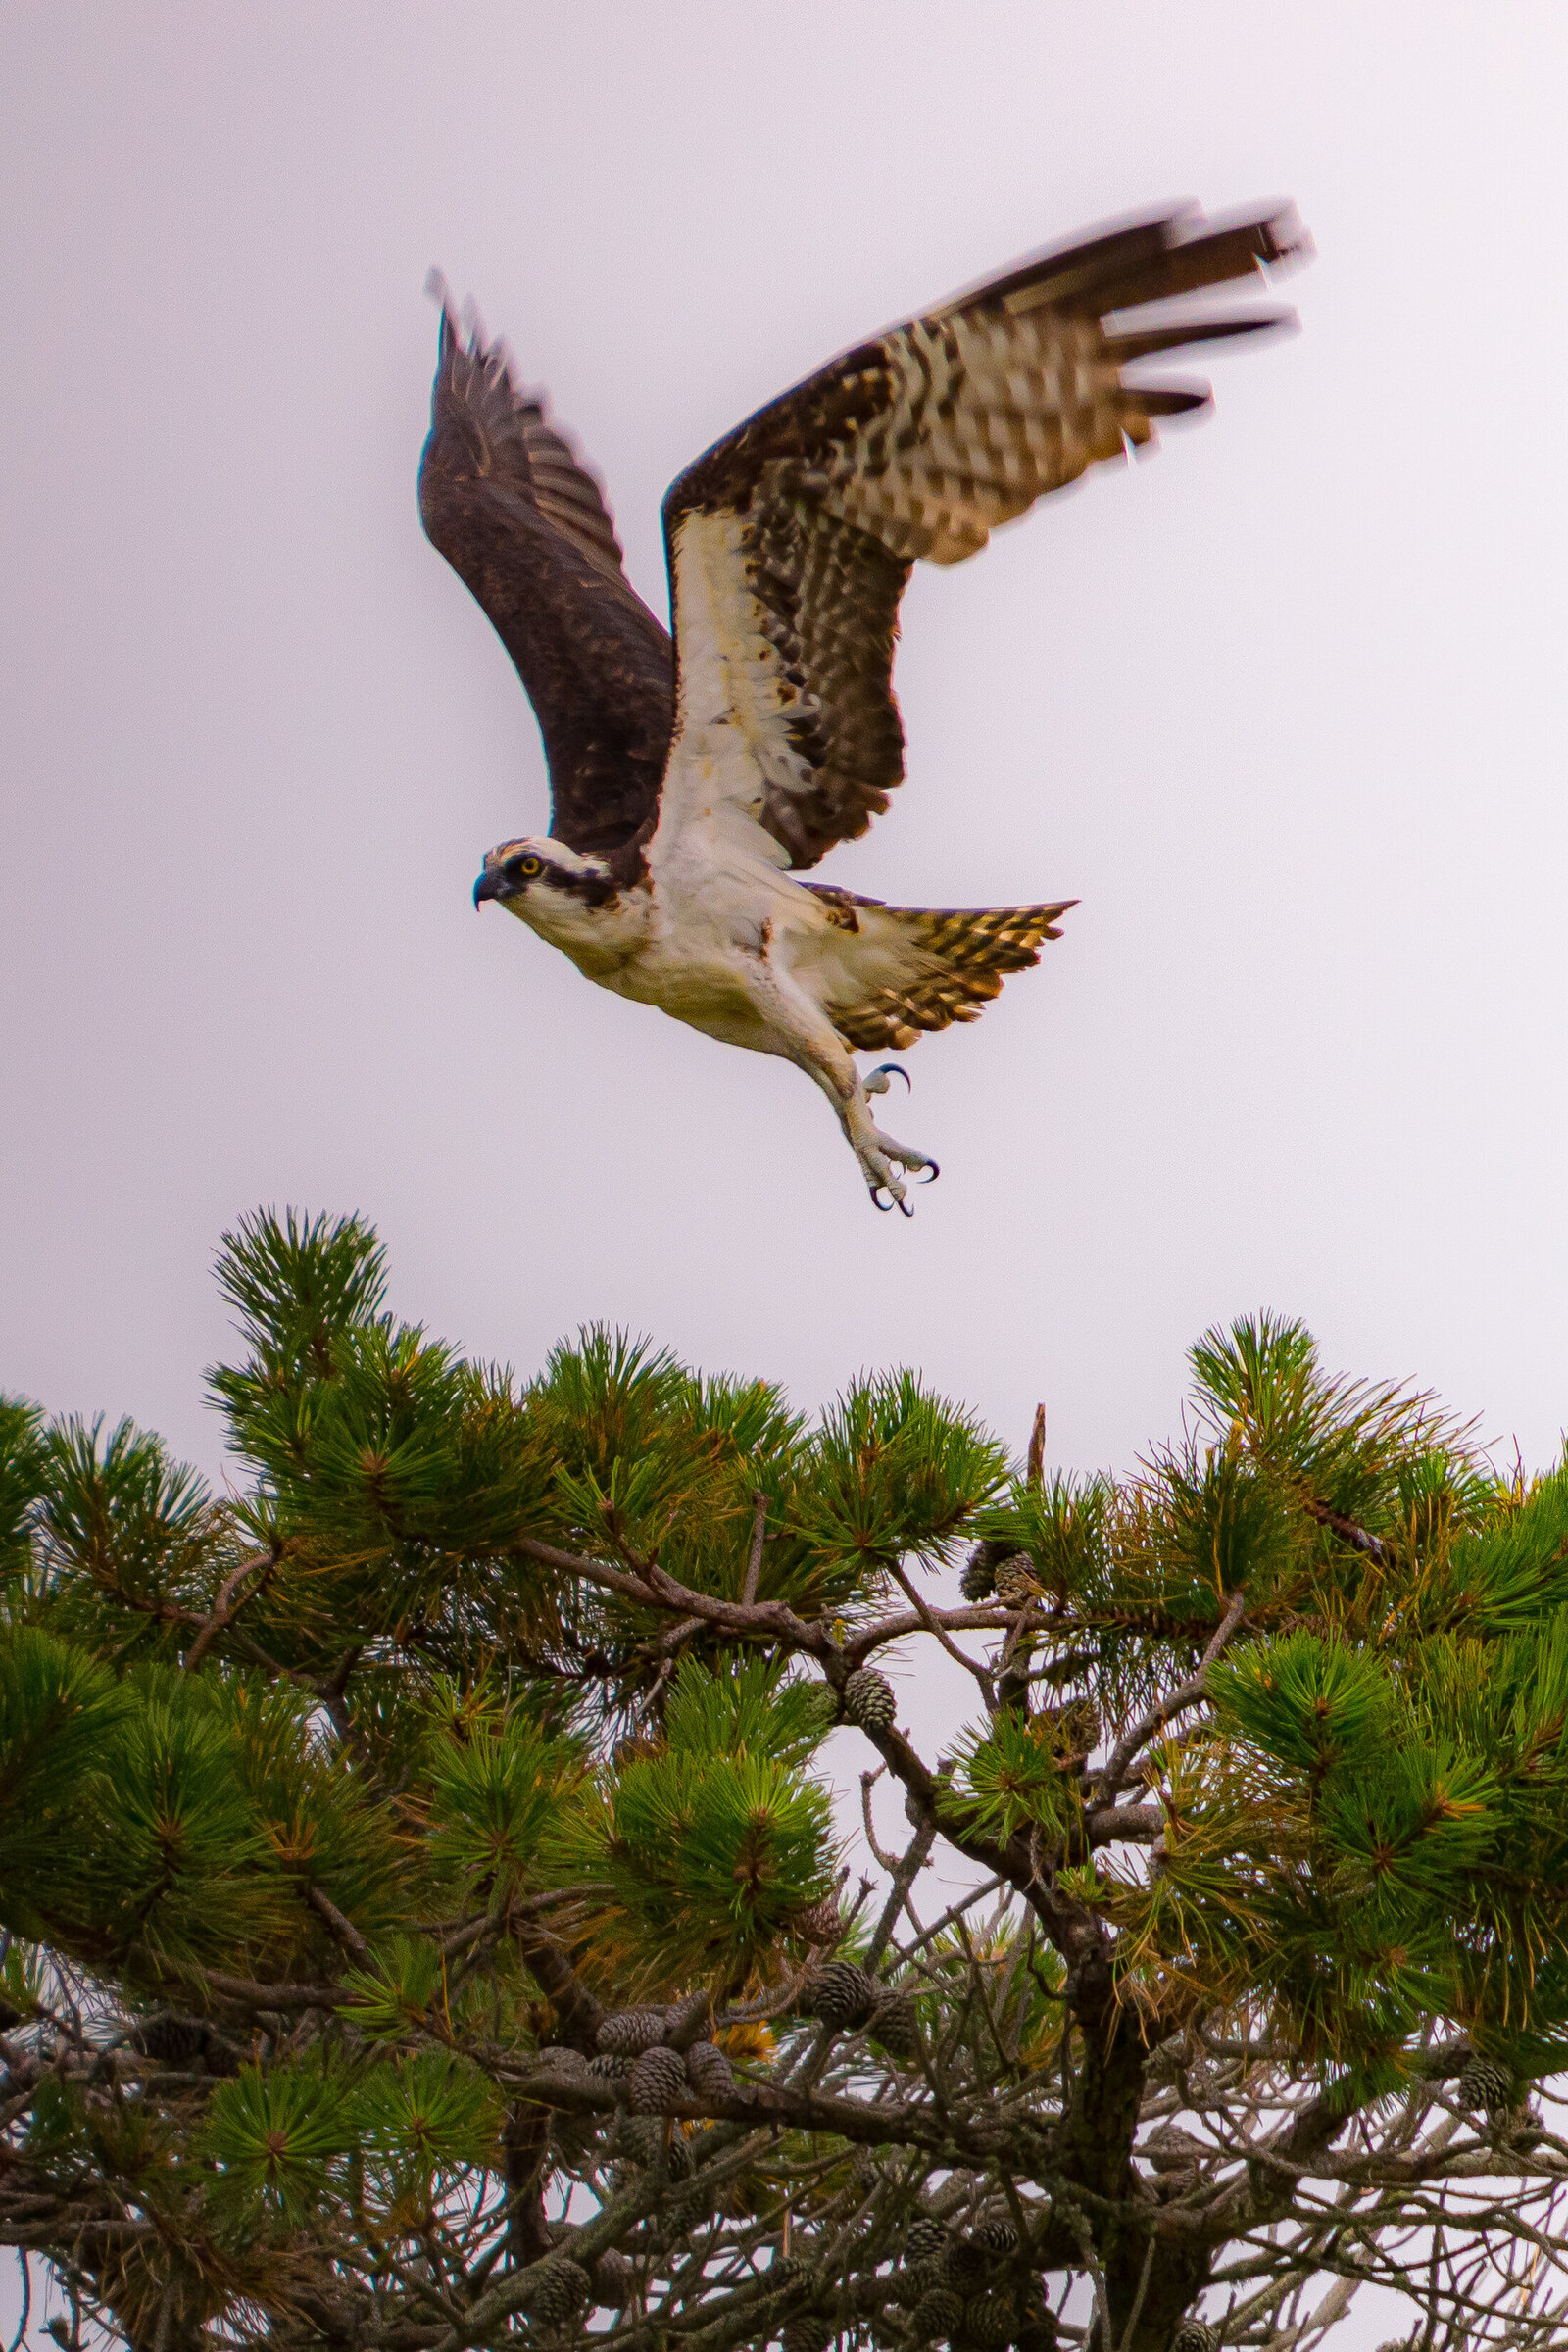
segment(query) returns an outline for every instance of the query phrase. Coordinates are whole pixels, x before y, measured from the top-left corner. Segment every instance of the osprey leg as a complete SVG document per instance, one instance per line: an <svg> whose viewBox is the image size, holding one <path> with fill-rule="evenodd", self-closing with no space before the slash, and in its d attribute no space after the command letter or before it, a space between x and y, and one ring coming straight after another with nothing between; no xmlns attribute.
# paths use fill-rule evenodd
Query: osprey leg
<svg viewBox="0 0 1568 2352"><path fill-rule="evenodd" d="M906 1204L906 1186L899 1171L929 1171L928 1182L939 1173L936 1163L923 1153L880 1131L871 1117L866 1089L849 1050L829 1018L785 969L764 952L753 966L752 999L769 1033L762 1049L791 1059L816 1082L828 1096L877 1207L912 1214ZM885 1092L889 1082L882 1072L872 1072L870 1084Z"/></svg>
<svg viewBox="0 0 1568 2352"><path fill-rule="evenodd" d="M779 986L780 1009L792 999L799 1000L790 1055L821 1086L834 1105L843 1133L853 1149L876 1208L912 1216L900 1171L928 1171L922 1181L933 1181L941 1170L927 1154L889 1136L874 1123L868 1103L868 1087L837 1033L799 993L784 984ZM886 1092L890 1083L883 1069L870 1075L869 1091Z"/></svg>
<svg viewBox="0 0 1568 2352"><path fill-rule="evenodd" d="M870 1193L874 1207L888 1212L896 1206L905 1216L913 1215L906 1200L906 1188L898 1171L926 1171L921 1181L933 1181L941 1171L936 1162L920 1152L890 1137L872 1121L865 1087L849 1056L844 1054L845 1073L827 1070L813 1059L802 1061L833 1100L843 1132L855 1152Z"/></svg>

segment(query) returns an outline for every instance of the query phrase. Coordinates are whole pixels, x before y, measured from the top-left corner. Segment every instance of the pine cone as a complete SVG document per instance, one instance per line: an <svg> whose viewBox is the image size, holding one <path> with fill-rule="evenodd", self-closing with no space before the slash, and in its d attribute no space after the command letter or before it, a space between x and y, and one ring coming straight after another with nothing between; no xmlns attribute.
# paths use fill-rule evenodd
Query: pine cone
<svg viewBox="0 0 1568 2352"><path fill-rule="evenodd" d="M549 2124L549 2145L554 2157L561 2166L569 2171L575 2171L581 2167L596 2139L599 2118L563 2111L552 2111Z"/></svg>
<svg viewBox="0 0 1568 2352"><path fill-rule="evenodd" d="M1016 2340L1019 2352L1056 2352L1058 2340L1054 2316L1043 2303L1031 2299L1026 2306Z"/></svg>
<svg viewBox="0 0 1568 2352"><path fill-rule="evenodd" d="M597 2301L608 2308L621 2309L631 2302L638 2275L636 2266L627 2256L612 2250L600 2255L595 2264L593 2291Z"/></svg>
<svg viewBox="0 0 1568 2352"><path fill-rule="evenodd" d="M641 2007L628 2009L606 2017L598 2030L597 2042L600 2052L624 2055L633 2058L662 2041L666 2027L666 2014L662 2008Z"/></svg>
<svg viewBox="0 0 1568 2352"><path fill-rule="evenodd" d="M893 2300L905 2309L913 2309L928 2292L942 2284L940 2258L927 2258L918 2260L892 2274L889 2282Z"/></svg>
<svg viewBox="0 0 1568 2352"><path fill-rule="evenodd" d="M1198 2319L1190 2318L1179 2325L1172 2339L1171 2352L1219 2352L1220 2338L1218 2329Z"/></svg>
<svg viewBox="0 0 1568 2352"><path fill-rule="evenodd" d="M864 1731L886 1731L893 1727L896 1717L896 1699L892 1686L882 1674L869 1667L862 1667L850 1675L843 1688L841 1702L844 1716Z"/></svg>
<svg viewBox="0 0 1568 2352"><path fill-rule="evenodd" d="M805 2015L812 2016L835 2031L852 2031L866 2023L877 2003L877 1987L867 1974L855 1963L831 1960L811 1975L805 1989Z"/></svg>
<svg viewBox="0 0 1568 2352"><path fill-rule="evenodd" d="M876 2041L896 2060L910 2060L918 2058L920 2049L916 2005L912 1995L906 1991L897 1990L883 2000L873 2013L868 2030L871 2038Z"/></svg>
<svg viewBox="0 0 1568 2352"><path fill-rule="evenodd" d="M1185 2033L1177 2032L1157 2043L1151 2051L1148 2063L1150 2076L1152 2081L1164 2083L1175 2082L1184 2068L1193 2061L1194 2048Z"/></svg>
<svg viewBox="0 0 1568 2352"><path fill-rule="evenodd" d="M659 2241L670 2251L683 2246L693 2230L702 2226L710 2215L702 2209L700 2201L689 2193L669 2197L664 2203L655 2226Z"/></svg>
<svg viewBox="0 0 1568 2352"><path fill-rule="evenodd" d="M912 2219L906 2229L905 2242L905 2261L909 2264L934 2259L946 2253L951 2233L945 2225L932 2217L920 2213Z"/></svg>
<svg viewBox="0 0 1568 2352"><path fill-rule="evenodd" d="M687 2087L686 2067L680 2054L661 2047L647 2048L632 2064L629 2080L629 2104L634 2114L663 2114L684 2097Z"/></svg>
<svg viewBox="0 0 1568 2352"><path fill-rule="evenodd" d="M580 2051L568 2045L548 2044L539 2048L536 2054L540 2063L546 2065L552 2073L564 2078L585 2079L589 2072L589 2063Z"/></svg>
<svg viewBox="0 0 1568 2352"><path fill-rule="evenodd" d="M971 1604L981 1604L992 1596L995 1591L995 1572L999 1560L1008 1555L1009 1546L987 1540L974 1544L959 1579L962 1597Z"/></svg>
<svg viewBox="0 0 1568 2352"><path fill-rule="evenodd" d="M1211 2061L1205 2058L1196 2058L1184 2069L1187 2099L1190 2106L1197 2109L1220 2103L1220 2069Z"/></svg>
<svg viewBox="0 0 1568 2352"><path fill-rule="evenodd" d="M579 2265L564 2256L550 2256L534 2266L525 2283L528 2290L521 2306L531 2317L548 2326L561 2325L574 2317L588 2302L593 2289L588 2275Z"/></svg>
<svg viewBox="0 0 1568 2352"><path fill-rule="evenodd" d="M1505 2113L1512 2101L1514 2086L1510 2071L1495 2060L1474 2052L1466 2061L1457 2081L1456 2093L1460 2105L1468 2111L1483 2110L1490 2116Z"/></svg>
<svg viewBox="0 0 1568 2352"><path fill-rule="evenodd" d="M995 1570L994 1579L996 1597L1007 1608L1016 1610L1024 1608L1039 1595L1039 1584L1028 1554L1018 1550L1003 1560Z"/></svg>
<svg viewBox="0 0 1568 2352"><path fill-rule="evenodd" d="M1212 2152L1208 2146L1177 2126L1166 2124L1159 2127L1138 2150L1160 2172L1173 2172L1193 2166Z"/></svg>
<svg viewBox="0 0 1568 2352"><path fill-rule="evenodd" d="M1099 1711L1092 1699L1082 1697L1069 1702L1058 1711L1056 1717L1064 1752L1070 1755L1086 1755L1096 1746L1101 1738L1102 1726Z"/></svg>
<svg viewBox="0 0 1568 2352"><path fill-rule="evenodd" d="M972 2230L973 2242L993 2255L1007 2256L1016 2251L1019 2242L1017 2230L1011 2220L1002 2216L993 2216L981 2220Z"/></svg>
<svg viewBox="0 0 1568 2352"><path fill-rule="evenodd" d="M665 2130L663 2119L654 2115L623 2113L617 2119L611 2141L612 2153L618 2159L647 2169L658 2165L663 2157Z"/></svg>
<svg viewBox="0 0 1568 2352"><path fill-rule="evenodd" d="M836 1892L795 1914L789 1923L790 1932L804 1942L828 1949L835 1947L842 1938L844 1928L843 1917Z"/></svg>
<svg viewBox="0 0 1568 2352"><path fill-rule="evenodd" d="M915 2341L928 2341L939 2338L951 2340L963 2328L964 2306L958 2295L946 2286L929 2289L909 2314L909 2333Z"/></svg>
<svg viewBox="0 0 1568 2352"><path fill-rule="evenodd" d="M187 2066L205 2056L211 2036L210 2027L201 2020L166 2015L146 2020L132 2037L135 2045L147 2057L172 2066Z"/></svg>
<svg viewBox="0 0 1568 2352"><path fill-rule="evenodd" d="M1018 2330L1017 2315L1011 2296L988 2295L970 2300L964 2307L963 2331L966 2340L981 2348L981 2352L996 2352L1012 2341Z"/></svg>
<svg viewBox="0 0 1568 2352"><path fill-rule="evenodd" d="M1200 2174L1196 2162L1181 2164L1172 2169L1158 2173L1152 2184L1155 2195L1163 2202L1175 2202L1195 2192L1200 2185Z"/></svg>
<svg viewBox="0 0 1568 2352"><path fill-rule="evenodd" d="M685 2053L686 2076L691 2087L699 2096L716 2098L730 2095L735 2090L735 2082L728 2058L715 2043L699 2041Z"/></svg>
<svg viewBox="0 0 1568 2352"><path fill-rule="evenodd" d="M974 2295L986 2280L991 2265L987 2250L970 2239L956 2239L950 2242L942 2258L943 2282L966 2299Z"/></svg>
<svg viewBox="0 0 1568 2352"><path fill-rule="evenodd" d="M836 2332L830 2321L814 2314L802 2314L787 2320L782 2329L783 2352L826 2352Z"/></svg>
<svg viewBox="0 0 1568 2352"><path fill-rule="evenodd" d="M784 2291L797 2288L814 2278L814 2266L808 2258L794 2254L777 2256L766 2273L767 2285L774 2291Z"/></svg>
<svg viewBox="0 0 1568 2352"><path fill-rule="evenodd" d="M633 2059L620 2053L602 2053L589 2061L587 2072L591 2079L600 2082L613 2083L623 2082L630 2076Z"/></svg>

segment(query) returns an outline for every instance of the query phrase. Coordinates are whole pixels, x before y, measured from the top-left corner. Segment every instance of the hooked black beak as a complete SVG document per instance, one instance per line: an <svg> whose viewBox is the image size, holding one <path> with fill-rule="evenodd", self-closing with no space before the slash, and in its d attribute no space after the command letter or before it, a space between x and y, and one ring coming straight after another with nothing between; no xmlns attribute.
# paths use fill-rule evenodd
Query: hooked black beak
<svg viewBox="0 0 1568 2352"><path fill-rule="evenodd" d="M507 886L501 867L485 868L473 886L473 904L476 911L486 900L500 900L508 895Z"/></svg>

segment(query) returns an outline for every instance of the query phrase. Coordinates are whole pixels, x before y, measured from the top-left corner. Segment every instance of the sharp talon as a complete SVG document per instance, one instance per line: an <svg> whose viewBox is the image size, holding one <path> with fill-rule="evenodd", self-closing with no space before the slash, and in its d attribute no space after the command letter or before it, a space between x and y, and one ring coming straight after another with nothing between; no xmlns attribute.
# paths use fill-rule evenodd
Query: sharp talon
<svg viewBox="0 0 1568 2352"><path fill-rule="evenodd" d="M926 1185L938 1179L941 1172L939 1163L930 1160L926 1165L925 1172L920 1176L919 1181Z"/></svg>
<svg viewBox="0 0 1568 2352"><path fill-rule="evenodd" d="M903 1198L899 1198L896 1203L901 1213L906 1218L912 1218L914 1212Z"/></svg>
<svg viewBox="0 0 1568 2352"><path fill-rule="evenodd" d="M879 1196L884 1187L880 1185L874 1185L869 1188L873 1206L882 1213L889 1213L895 1204L894 1199L891 1197L885 1201Z"/></svg>
<svg viewBox="0 0 1568 2352"><path fill-rule="evenodd" d="M912 1086L906 1071L900 1065L889 1062L877 1066L870 1074L870 1079L885 1079L894 1074L903 1079L907 1090L912 1093ZM867 1080L868 1091L886 1091L885 1087L871 1090Z"/></svg>

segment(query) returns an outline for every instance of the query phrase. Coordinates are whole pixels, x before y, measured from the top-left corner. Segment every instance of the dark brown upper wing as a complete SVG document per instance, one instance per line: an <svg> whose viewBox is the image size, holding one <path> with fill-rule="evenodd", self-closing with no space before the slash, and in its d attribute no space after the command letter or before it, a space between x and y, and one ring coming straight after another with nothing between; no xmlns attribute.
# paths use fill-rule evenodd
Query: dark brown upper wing
<svg viewBox="0 0 1568 2352"><path fill-rule="evenodd" d="M546 416L542 399L516 387L505 344L487 344L478 325L465 337L442 280L431 278L443 306L431 425L418 475L423 529L485 610L513 659L539 719L552 786L552 834L582 853L606 855L629 842L654 815L673 724L673 658L669 635L625 580L620 548L599 486Z"/></svg>
<svg viewBox="0 0 1568 2352"><path fill-rule="evenodd" d="M664 523L682 678L680 728L693 724L685 684L689 674L746 734L764 784L758 819L798 868L813 865L834 842L863 833L903 775L903 734L890 683L898 604L914 559L956 563L982 547L990 531L1099 463L1153 439L1155 418L1204 407L1208 387L1126 382L1124 366L1182 346L1258 331L1292 317L1273 310L1221 318L1185 312L1142 328L1111 317L1259 273L1260 268L1311 250L1293 213L1288 210L1212 229L1193 211L1116 230L1032 261L848 353L762 410L695 462L665 495Z"/></svg>

